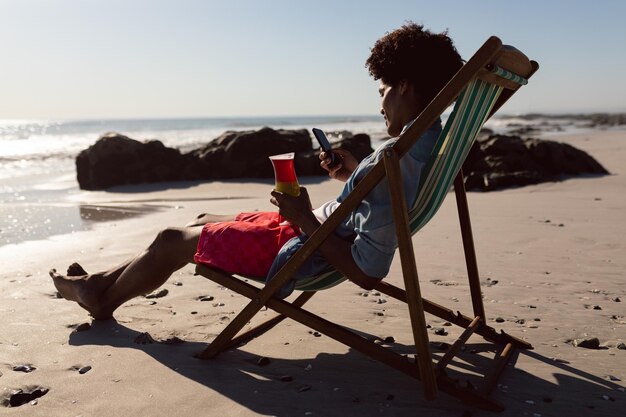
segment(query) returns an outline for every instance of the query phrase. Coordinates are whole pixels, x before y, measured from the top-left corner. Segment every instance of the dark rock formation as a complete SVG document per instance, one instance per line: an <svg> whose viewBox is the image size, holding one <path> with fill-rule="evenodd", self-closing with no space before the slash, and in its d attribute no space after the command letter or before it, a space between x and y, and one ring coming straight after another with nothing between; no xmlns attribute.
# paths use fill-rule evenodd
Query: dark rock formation
<svg viewBox="0 0 626 417"><path fill-rule="evenodd" d="M215 178L230 178L253 177L268 178L273 177L273 168L267 157L272 155L293 152L299 154L312 151L311 137L306 130L276 130L265 127L257 131L226 132L202 148L192 151L189 155L192 161L189 166L188 175L194 179ZM298 175L307 175L298 171Z"/></svg>
<svg viewBox="0 0 626 417"><path fill-rule="evenodd" d="M171 181L246 178L273 178L273 169L268 159L270 155L292 152L296 153L295 166L298 176L327 175L319 165L317 146L312 147L312 138L306 130L276 130L266 127L256 131L226 132L205 146L184 154L155 140L143 143L115 133L105 134L93 145L80 153L76 159L78 181L81 189L95 190L108 188L117 185ZM561 179L565 176L588 174L608 174L606 170L588 154L569 145L552 141L482 133L472 148L464 166L466 189L488 191L513 186L520 186ZM348 150L360 161L373 151L368 135L343 132L344 139L334 145Z"/></svg>
<svg viewBox="0 0 626 417"><path fill-rule="evenodd" d="M606 170L593 158L586 153L570 145L547 140L531 139L523 139L518 136L494 135L490 135L477 138L464 164L463 169L465 176L466 189L487 191L514 186L521 186L562 179L567 176L590 174L609 174Z"/></svg>
<svg viewBox="0 0 626 417"><path fill-rule="evenodd" d="M140 142L116 133L106 133L93 145L79 154L76 160L78 182L81 189L93 190L104 189L117 185L170 181L245 178L273 178L273 169L268 157L277 154L292 152L296 153L295 166L298 176L327 175L319 165L318 150L312 146L312 138L306 130L276 130L266 127L256 131L226 132L205 146L182 155L178 150L166 147L159 141ZM372 152L369 135L358 134L353 136L349 135L336 146L350 150L359 161Z"/></svg>
<svg viewBox="0 0 626 417"><path fill-rule="evenodd" d="M116 133L106 133L96 143L87 149L80 152L76 159L77 177L81 189L94 190L105 189L117 185L137 183L167 181L177 177L179 172L185 167L186 158L176 149L165 147L160 141L154 140L143 143Z"/></svg>

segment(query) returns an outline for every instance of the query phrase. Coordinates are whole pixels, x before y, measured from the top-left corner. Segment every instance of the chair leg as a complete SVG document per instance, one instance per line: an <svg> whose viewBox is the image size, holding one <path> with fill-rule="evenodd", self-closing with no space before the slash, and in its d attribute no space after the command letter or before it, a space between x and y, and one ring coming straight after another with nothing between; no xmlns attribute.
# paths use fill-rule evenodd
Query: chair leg
<svg viewBox="0 0 626 417"><path fill-rule="evenodd" d="M417 355L417 360L423 385L425 397L430 400L436 398L437 384L430 349L418 276L409 225L409 221L400 168L398 155L391 149L386 149L384 156L384 165L389 181L389 188L401 262L409 312Z"/></svg>
<svg viewBox="0 0 626 417"><path fill-rule="evenodd" d="M463 178L463 172L461 168L455 180L454 185L462 237L467 269L474 316L479 316L486 323L486 319L480 285L478 269L473 238L466 193Z"/></svg>

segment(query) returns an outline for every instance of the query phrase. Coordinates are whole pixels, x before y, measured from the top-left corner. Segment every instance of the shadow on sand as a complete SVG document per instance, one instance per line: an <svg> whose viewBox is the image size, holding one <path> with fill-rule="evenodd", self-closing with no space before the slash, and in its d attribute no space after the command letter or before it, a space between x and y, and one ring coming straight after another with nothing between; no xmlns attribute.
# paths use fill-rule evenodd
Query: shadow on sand
<svg viewBox="0 0 626 417"><path fill-rule="evenodd" d="M193 342L138 344L136 340L145 339L146 334L136 331L113 320L94 321L89 331L70 333L69 345L107 345L117 348L134 348L142 351L167 368L259 414L277 416L305 415L309 411L312 415L333 416L415 415L460 416L497 415L492 413L470 408L451 396L440 393L435 401L429 402L423 398L419 382L379 363L351 349L344 353L319 353L315 358L289 359L268 356L269 364L259 365L259 356L245 351L245 347L222 353L216 359L205 361L193 357L207 346L203 343ZM577 369L562 361L554 361L533 351L523 351L518 355L526 355L529 360L543 362L535 365L550 367L555 383L513 367L520 358L516 353L500 380L501 384L491 394L507 408L501 415L594 415L620 415L618 407L625 397L618 384ZM484 343L469 343L466 350L453 362L450 377L459 378L459 370L470 374L487 368L489 359L495 354L491 345ZM393 349L399 353L411 353L411 347L392 342ZM440 343L431 343L431 351L437 360L443 353ZM472 378L478 386L479 375ZM298 349L295 342L291 349Z"/></svg>

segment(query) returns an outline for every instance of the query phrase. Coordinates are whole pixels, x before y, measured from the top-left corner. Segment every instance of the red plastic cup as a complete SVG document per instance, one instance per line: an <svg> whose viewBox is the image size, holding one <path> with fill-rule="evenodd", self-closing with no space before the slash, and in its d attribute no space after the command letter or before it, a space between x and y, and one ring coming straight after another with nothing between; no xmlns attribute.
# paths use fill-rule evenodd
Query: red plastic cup
<svg viewBox="0 0 626 417"><path fill-rule="evenodd" d="M296 176L294 164L294 153L285 153L287 154L274 155L269 157L274 169L275 177L275 190L287 194L294 196L298 196L300 193L300 187Z"/></svg>

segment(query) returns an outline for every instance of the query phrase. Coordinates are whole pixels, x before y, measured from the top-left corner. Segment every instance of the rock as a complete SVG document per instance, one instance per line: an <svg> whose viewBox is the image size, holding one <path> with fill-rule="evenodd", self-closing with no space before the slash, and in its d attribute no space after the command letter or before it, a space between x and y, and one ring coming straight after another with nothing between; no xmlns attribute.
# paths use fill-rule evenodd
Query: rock
<svg viewBox="0 0 626 417"><path fill-rule="evenodd" d="M463 166L466 190L474 190L489 191L514 186L521 186L549 181L557 181L566 176L572 176L586 174L594 174L605 175L609 172L592 157L586 153L568 144L553 141L502 135L482 135L476 140Z"/></svg>
<svg viewBox="0 0 626 417"><path fill-rule="evenodd" d="M275 130L267 126L257 131L228 131L201 148L190 152L193 162L189 169L196 170L190 176L205 175L211 178L238 178L245 177L268 178L273 177L273 168L267 157L276 154L294 152L298 155L304 152L313 152L311 138L306 130ZM298 169L298 164L296 161L296 172L302 176Z"/></svg>
<svg viewBox="0 0 626 417"><path fill-rule="evenodd" d="M600 343L598 338L594 337L591 338L579 339L574 340L573 342L574 346L579 347L590 349L599 349L600 347Z"/></svg>
<svg viewBox="0 0 626 417"><path fill-rule="evenodd" d="M90 147L80 152L76 159L77 177L81 189L94 190L106 189L118 185L170 181L245 178L273 178L273 168L267 157L272 155L290 152L295 152L295 168L298 176L319 175L328 175L319 165L318 150L312 146L312 138L307 130L287 130L265 127L256 131L227 131L203 147L183 154L177 149L166 147L158 140L141 142L113 132L103 135ZM372 152L370 137L365 134L352 134L344 131L343 139L333 146L349 150L359 161Z"/></svg>
<svg viewBox="0 0 626 417"><path fill-rule="evenodd" d="M21 372L28 373L32 372L37 369L37 368L32 365L28 364L23 364L25 365L16 365L12 367L12 370L17 372Z"/></svg>
<svg viewBox="0 0 626 417"><path fill-rule="evenodd" d="M626 344L623 342L619 342L621 343L618 343L616 347L621 350L626 350Z"/></svg>
<svg viewBox="0 0 626 417"><path fill-rule="evenodd" d="M497 317L495 320L496 322L501 323L505 321L505 319L501 317Z"/></svg>
<svg viewBox="0 0 626 417"><path fill-rule="evenodd" d="M86 366L80 367L78 370L79 374L84 374L90 371L92 368L92 367L88 365Z"/></svg>
<svg viewBox="0 0 626 417"><path fill-rule="evenodd" d="M435 334L444 336L448 334L448 332L442 327L438 327L433 329Z"/></svg>
<svg viewBox="0 0 626 417"><path fill-rule="evenodd" d="M164 297L170 292L166 289L162 289L159 291L155 292L151 294L146 295L145 298L149 299L160 298Z"/></svg>
<svg viewBox="0 0 626 417"><path fill-rule="evenodd" d="M99 190L118 185L167 181L178 179L179 175L187 164L187 158L176 149L165 147L161 141L154 140L143 143L120 134L111 132L103 135L95 144L80 152L76 159L77 179L81 189L92 190Z"/></svg>

